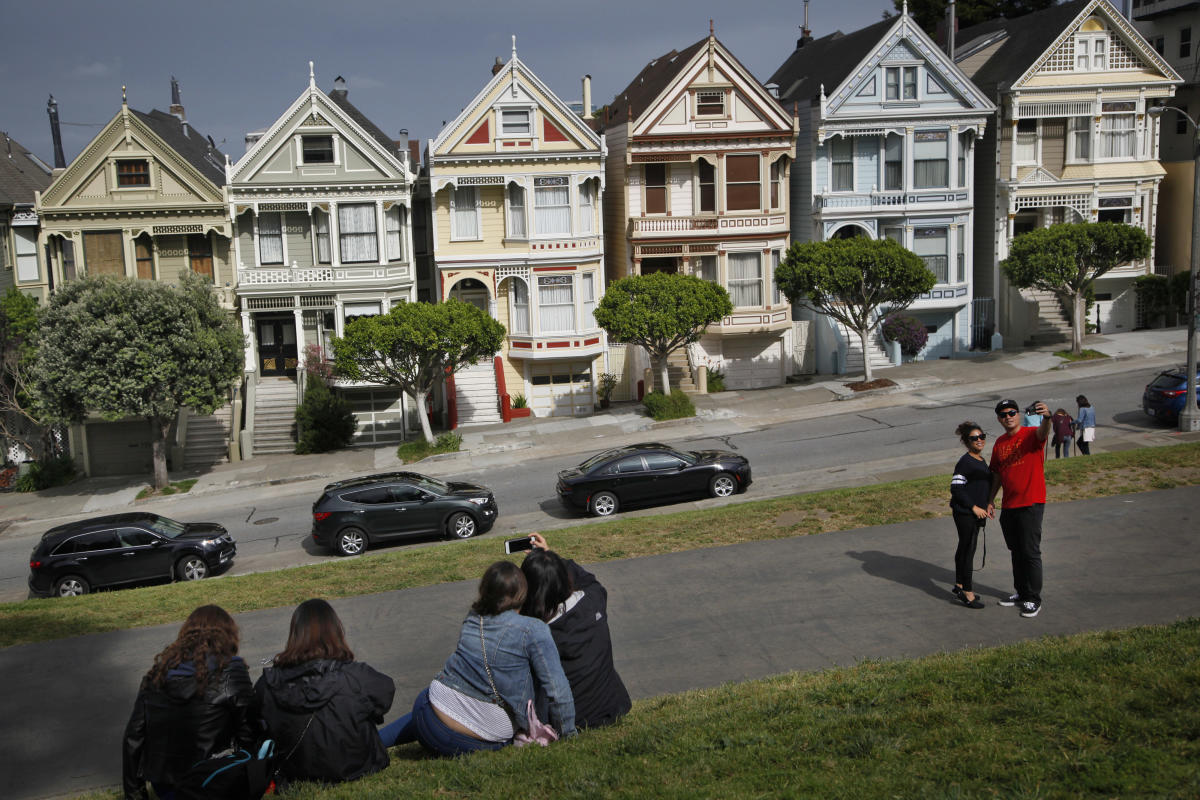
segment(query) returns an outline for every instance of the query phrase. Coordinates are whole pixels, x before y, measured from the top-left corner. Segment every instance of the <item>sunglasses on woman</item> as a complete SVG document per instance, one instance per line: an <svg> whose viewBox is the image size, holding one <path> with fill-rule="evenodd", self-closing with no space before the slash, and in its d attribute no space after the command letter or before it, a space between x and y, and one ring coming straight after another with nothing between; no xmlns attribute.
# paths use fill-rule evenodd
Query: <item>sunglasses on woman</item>
<svg viewBox="0 0 1200 800"><path fill-rule="evenodd" d="M987 437L986 433L982 433L975 435L968 435L966 438L970 441L981 441L986 440Z"/></svg>

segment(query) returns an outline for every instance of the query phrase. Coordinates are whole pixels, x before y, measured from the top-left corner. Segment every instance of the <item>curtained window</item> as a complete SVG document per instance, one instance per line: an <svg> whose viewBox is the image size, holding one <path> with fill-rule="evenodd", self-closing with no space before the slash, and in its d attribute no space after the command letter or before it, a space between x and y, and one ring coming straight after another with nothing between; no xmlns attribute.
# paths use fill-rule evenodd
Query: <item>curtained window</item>
<svg viewBox="0 0 1200 800"><path fill-rule="evenodd" d="M770 205L771 209L778 209L782 208L782 199L784 195L784 188L785 184L784 179L785 172L783 159L779 159L770 164Z"/></svg>
<svg viewBox="0 0 1200 800"><path fill-rule="evenodd" d="M1038 121L1034 119L1020 119L1017 126L1014 153L1014 161L1019 164L1036 164L1037 162Z"/></svg>
<svg viewBox="0 0 1200 800"><path fill-rule="evenodd" d="M574 306L572 276L544 276L538 278L540 324L542 333L550 333L569 332L574 330Z"/></svg>
<svg viewBox="0 0 1200 800"><path fill-rule="evenodd" d="M322 210L316 209L313 217L314 237L316 245L317 264L331 264L330 220L328 214Z"/></svg>
<svg viewBox="0 0 1200 800"><path fill-rule="evenodd" d="M965 188L968 184L967 159L970 142L970 134L963 134L959 136L957 156L958 172L958 181L957 185L961 188Z"/></svg>
<svg viewBox="0 0 1200 800"><path fill-rule="evenodd" d="M1068 144L1069 149L1068 160L1073 161L1091 161L1091 147L1093 122L1091 117L1071 117L1068 122L1069 135Z"/></svg>
<svg viewBox="0 0 1200 800"><path fill-rule="evenodd" d="M567 177L544 177L534 179L535 232L539 235L569 235L571 231L570 187Z"/></svg>
<svg viewBox="0 0 1200 800"><path fill-rule="evenodd" d="M890 134L885 137L884 156L884 189L894 191L903 189L903 140L899 135Z"/></svg>
<svg viewBox="0 0 1200 800"><path fill-rule="evenodd" d="M784 299L775 277L777 269L780 265L782 258L782 250L773 250L772 253L770 282L772 289L772 305L783 305Z"/></svg>
<svg viewBox="0 0 1200 800"><path fill-rule="evenodd" d="M832 191L852 191L854 187L853 140L843 137L831 140L832 178Z"/></svg>
<svg viewBox="0 0 1200 800"><path fill-rule="evenodd" d="M579 192L579 213L580 217L579 234L590 234L595 233L595 207L596 187L593 181L589 180L580 185Z"/></svg>
<svg viewBox="0 0 1200 800"><path fill-rule="evenodd" d="M728 253L729 291L732 302L735 307L761 307L763 303L762 273L761 254L756 252Z"/></svg>
<svg viewBox="0 0 1200 800"><path fill-rule="evenodd" d="M276 265L284 263L283 242L281 219L281 213L262 213L257 216L259 255L261 265Z"/></svg>
<svg viewBox="0 0 1200 800"><path fill-rule="evenodd" d="M914 166L914 189L934 188L947 188L949 179L948 138L948 131L917 131L914 136L913 162Z"/></svg>
<svg viewBox="0 0 1200 800"><path fill-rule="evenodd" d="M695 269L695 275L701 279L714 282L718 282L717 259L716 255L698 257Z"/></svg>
<svg viewBox="0 0 1200 800"><path fill-rule="evenodd" d="M760 169L760 160L758 155L731 155L726 157L726 203L728 210L761 210Z"/></svg>
<svg viewBox="0 0 1200 800"><path fill-rule="evenodd" d="M583 312L583 321L582 328L587 329L593 329L597 327L594 317L594 311L596 306L595 283L595 272L589 272L580 274Z"/></svg>
<svg viewBox="0 0 1200 800"><path fill-rule="evenodd" d="M508 206L507 229L508 236L512 238L523 239L527 237L526 217L525 188L515 183L509 183L508 188Z"/></svg>
<svg viewBox="0 0 1200 800"><path fill-rule="evenodd" d="M478 239L480 235L478 215L478 199L476 187L456 187L451 190L450 198L451 202L451 223L452 239Z"/></svg>
<svg viewBox="0 0 1200 800"><path fill-rule="evenodd" d="M385 211L385 233L386 253L388 261L396 261L403 258L403 222L405 211L400 205L395 205Z"/></svg>
<svg viewBox="0 0 1200 800"><path fill-rule="evenodd" d="M1134 114L1107 114L1101 117L1099 144L1099 158L1130 158L1134 155L1135 143Z"/></svg>
<svg viewBox="0 0 1200 800"><path fill-rule="evenodd" d="M529 293L527 284L522 280L513 278L510 282L511 290L511 317L510 322L513 334L529 334Z"/></svg>
<svg viewBox="0 0 1200 800"><path fill-rule="evenodd" d="M338 206L340 258L342 263L378 262L378 246L376 222L376 208L373 203L342 205Z"/></svg>

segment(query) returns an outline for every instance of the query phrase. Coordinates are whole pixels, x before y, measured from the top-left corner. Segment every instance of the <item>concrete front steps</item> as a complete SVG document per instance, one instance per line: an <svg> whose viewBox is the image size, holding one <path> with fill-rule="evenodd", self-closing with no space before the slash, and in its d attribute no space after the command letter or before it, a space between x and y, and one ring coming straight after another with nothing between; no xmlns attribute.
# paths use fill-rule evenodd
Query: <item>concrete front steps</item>
<svg viewBox="0 0 1200 800"><path fill-rule="evenodd" d="M861 342L859 334L840 322L835 322L837 329L847 344L846 362L844 373L850 375L864 373L864 361ZM868 347L871 366L873 370L889 368L893 365L883 345L880 335L876 329L868 338Z"/></svg>
<svg viewBox="0 0 1200 800"><path fill-rule="evenodd" d="M186 409L187 419L186 438L184 456L184 468L188 470L205 468L228 461L229 444L232 410L230 405L226 404L208 416L197 415L190 409Z"/></svg>
<svg viewBox="0 0 1200 800"><path fill-rule="evenodd" d="M454 378L458 424L462 425L494 424L502 421L499 411L498 393L493 359L488 358L455 373Z"/></svg>
<svg viewBox="0 0 1200 800"><path fill-rule="evenodd" d="M688 361L686 347L680 347L668 355L668 378L671 390L680 389L686 393L696 393L698 389L693 379L692 372ZM659 377L656 370L654 376L656 385Z"/></svg>
<svg viewBox="0 0 1200 800"><path fill-rule="evenodd" d="M1039 309L1037 324L1025 345L1036 346L1072 342L1072 324L1056 295L1052 292L1027 289L1021 291L1021 295L1027 300L1035 301Z"/></svg>
<svg viewBox="0 0 1200 800"><path fill-rule="evenodd" d="M297 386L293 379L272 377L260 379L255 388L255 406L253 410L254 425L253 434L253 455L287 453L293 453L295 449L295 413L297 405Z"/></svg>

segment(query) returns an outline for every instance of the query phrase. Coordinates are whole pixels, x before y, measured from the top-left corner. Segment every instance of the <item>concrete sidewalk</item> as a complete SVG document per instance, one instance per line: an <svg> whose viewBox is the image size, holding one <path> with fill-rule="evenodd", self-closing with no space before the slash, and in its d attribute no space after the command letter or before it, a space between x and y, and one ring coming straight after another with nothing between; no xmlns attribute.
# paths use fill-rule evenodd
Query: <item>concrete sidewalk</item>
<svg viewBox="0 0 1200 800"><path fill-rule="evenodd" d="M505 424L461 428L463 452L422 460L419 470L434 475L448 475L468 469L521 464L535 447L540 456L580 453L641 441L718 436L773 424L905 404L914 393L967 384L975 391L1000 391L1026 382L1031 374L1043 374L1047 385L1123 371L1159 362L1164 366L1182 361L1186 345L1186 328L1171 328L1087 337L1086 346L1108 354L1108 359L1068 364L1052 354L1055 348L991 353L974 357L910 363L876 372L898 384L892 388L857 394L845 387L855 376L812 376L810 380L775 388L693 396L698 416L659 424L644 415L640 403L620 403L586 418L528 418ZM267 455L236 463L218 465L206 471L172 473L172 479L198 478L189 496L232 489L322 479L338 479L401 467L393 446L378 448L358 448L317 455ZM131 507L147 483L140 475L88 479L42 493L0 493L0 533L10 523L120 511Z"/></svg>
<svg viewBox="0 0 1200 800"><path fill-rule="evenodd" d="M864 659L893 659L1022 641L1043 636L1166 623L1200 614L1199 486L1046 506L1044 610L1032 620L994 602L1011 591L1011 567L997 525L988 525L986 567L976 570L974 588L989 603L982 611L963 608L950 595L956 534L948 518L606 562L591 567L607 589L616 664L633 697L640 698L782 673L852 665ZM116 784L120 779L120 737L141 677L179 629L173 624L0 649L0 697L6 712L0 722L0 796L12 800L63 795ZM403 713L451 652L477 584L475 580L334 600L355 656L396 679L396 698L387 721ZM291 607L239 614L243 655L257 679L260 660L276 654L284 643Z"/></svg>

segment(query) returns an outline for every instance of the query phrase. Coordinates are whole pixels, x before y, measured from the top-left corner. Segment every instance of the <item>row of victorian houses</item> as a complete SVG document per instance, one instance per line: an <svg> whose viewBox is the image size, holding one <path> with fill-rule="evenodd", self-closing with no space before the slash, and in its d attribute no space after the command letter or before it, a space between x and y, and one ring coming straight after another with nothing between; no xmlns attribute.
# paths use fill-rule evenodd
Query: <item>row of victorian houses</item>
<svg viewBox="0 0 1200 800"><path fill-rule="evenodd" d="M269 128L247 135L245 153L234 162L188 122L173 79L170 112L121 109L79 156L51 173L13 142L8 159L29 161L21 186L30 197L0 219L5 283L44 300L60 283L88 273L170 282L187 269L209 276L229 313L239 315L246 338L245 376L225 407L212 417L180 416L172 465L177 468L292 449L292 420L308 359L319 358L354 316L386 313L395 303L456 298L485 308L509 333L500 354L453 376L438 409L450 425L507 421L519 395L536 416L591 414L601 373L619 376L614 400L637 397L646 354L607 339L592 315L609 281L659 271L696 275L726 287L735 310L672 360L672 380L689 389L700 366L722 371L731 390L779 385L796 372L854 372L865 358L887 365L881 341L866 354L835 322L791 306L772 277L790 242L856 236L891 237L923 258L938 282L908 310L931 332L925 358L952 357L1052 336L1067 323L1055 299L1007 287L998 267L1014 234L1063 221L1118 221L1155 233L1165 170L1159 160L1159 120L1146 110L1171 99L1183 81L1168 60L1105 0L1079 0L1012 20L997 20L958 32L953 58L904 13L848 34L803 38L764 85L713 35L652 60L608 103L592 111L590 78L584 77L582 104L564 102L513 52L455 118L427 143L392 138L353 105L340 77L328 93L318 88L310 66L307 86ZM95 422L71 430L71 450L92 474L142 471L149 463L148 433L140 422ZM358 443L390 444L418 426L411 400L384 386L341 385L359 420ZM1096 283L1096 321L1106 331L1142 325L1130 285L1136 276L1187 264L1151 259L1118 268ZM0 201L14 179L0 172Z"/></svg>

